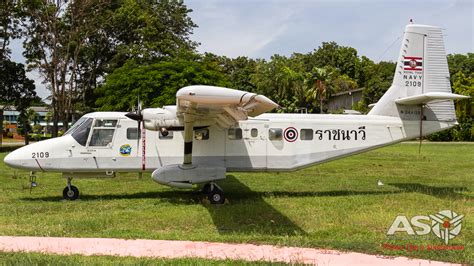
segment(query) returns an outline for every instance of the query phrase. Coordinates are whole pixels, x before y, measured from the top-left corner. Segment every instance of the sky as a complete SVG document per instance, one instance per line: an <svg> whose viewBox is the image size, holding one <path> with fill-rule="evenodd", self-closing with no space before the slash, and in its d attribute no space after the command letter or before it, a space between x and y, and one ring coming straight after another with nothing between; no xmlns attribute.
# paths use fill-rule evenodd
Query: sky
<svg viewBox="0 0 474 266"><path fill-rule="evenodd" d="M339 44L356 48L360 55L364 55L375 61L397 59L401 40L396 41L403 33L404 26L413 18L414 23L439 26L445 29L446 48L448 53L465 53L474 51L474 8L472 0L454 1L402 1L366 0L360 1L338 0L184 0L193 11L190 15L199 28L195 29L192 39L201 43L199 52L210 52L231 57L236 57L242 55L254 58L269 58L272 54L290 55L294 52L307 53L319 47L323 41L335 41Z"/></svg>
<svg viewBox="0 0 474 266"><path fill-rule="evenodd" d="M184 0L186 5L193 10L189 15L197 26L191 39L200 43L198 52L209 52L230 57L244 56L267 59L276 54L288 56L295 52L308 53L316 49L325 41L336 41L339 45L355 47L360 55L364 55L377 62L383 60L396 61L401 43L401 38L405 26L412 18L414 23L438 26L444 28L446 53L463 53L474 52L474 5L472 0L448 0L444 1L366 0L358 1L350 0ZM12 42L12 59L18 62L23 62L21 41ZM35 79L39 96L45 99L49 94L37 74L29 73L30 77Z"/></svg>

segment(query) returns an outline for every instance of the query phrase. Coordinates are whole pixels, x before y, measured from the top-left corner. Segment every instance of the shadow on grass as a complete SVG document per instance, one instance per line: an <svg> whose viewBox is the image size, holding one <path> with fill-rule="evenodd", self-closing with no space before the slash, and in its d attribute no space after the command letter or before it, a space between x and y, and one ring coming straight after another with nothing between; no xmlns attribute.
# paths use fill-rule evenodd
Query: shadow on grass
<svg viewBox="0 0 474 266"><path fill-rule="evenodd" d="M220 234L235 234L252 235L253 239L257 235L265 236L272 235L276 236L305 235L306 232L276 208L265 201L262 194L252 191L249 187L242 183L232 175L228 175L225 181L222 185L230 204L216 205L204 204L212 218L213 222ZM250 197L244 195L251 195Z"/></svg>
<svg viewBox="0 0 474 266"><path fill-rule="evenodd" d="M327 191L254 191L242 183L232 175L228 175L224 181L219 183L223 189L227 198L229 199L231 203L245 201L252 201L259 200L265 197L291 197L338 197L362 195L380 195L401 193L404 192L399 190L371 191L337 190ZM158 191L142 192L126 194L99 194L95 195L89 194L81 194L80 201L108 200L135 199L160 199L172 203L192 204L201 203L205 197L199 190L186 190L170 189L165 191ZM19 199L27 201L49 201L56 202L64 200L58 193L58 196L30 197L24 197Z"/></svg>
<svg viewBox="0 0 474 266"><path fill-rule="evenodd" d="M444 199L474 199L472 196L460 194L463 192L470 191L465 187L438 187L420 184L418 183L390 183L387 184L398 188L404 192L413 192L420 193Z"/></svg>
<svg viewBox="0 0 474 266"><path fill-rule="evenodd" d="M265 193L254 192L247 186L242 183L230 174L221 185L228 199L228 203L221 205L212 205L206 200L206 196L202 193L198 191L180 190L171 190L155 192L143 192L130 194L80 195L80 201L118 200L125 199L157 199L157 204L165 203L178 204L201 204L206 208L210 215L216 228L220 234L233 234L252 235L252 237L265 236L271 235L276 236L303 235L307 234L303 230L286 216L264 200ZM21 200L30 201L50 201L57 202L63 200L59 197L26 197ZM297 193L289 193L283 196L299 197L300 196L311 196L311 192Z"/></svg>
<svg viewBox="0 0 474 266"><path fill-rule="evenodd" d="M202 204L207 210L212 218L213 222L220 234L236 234L259 236L271 235L278 236L303 235L307 234L303 230L280 211L278 210L278 206L272 206L265 200L269 198L316 197L340 197L358 195L378 195L398 193L403 191L353 191L347 190L325 191L254 191L240 181L232 175L228 175L226 179L220 183L228 199L228 203L223 205L212 205L206 202L206 196L198 191L182 190L177 190L171 189L163 191L153 192L142 192L126 194L100 194L96 195L82 194L79 199L83 201L120 200L149 199L157 199L156 204L170 203L173 204ZM21 200L34 201L50 201L57 202L63 199L59 197L26 197ZM279 208L285 208L285 204Z"/></svg>

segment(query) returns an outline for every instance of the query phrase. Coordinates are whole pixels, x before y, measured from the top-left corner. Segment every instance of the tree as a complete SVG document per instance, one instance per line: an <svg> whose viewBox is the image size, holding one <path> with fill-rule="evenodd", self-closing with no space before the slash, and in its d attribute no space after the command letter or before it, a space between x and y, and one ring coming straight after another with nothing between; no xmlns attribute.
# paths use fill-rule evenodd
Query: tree
<svg viewBox="0 0 474 266"><path fill-rule="evenodd" d="M372 64L368 61L367 64L362 75L365 80L363 85L364 87L362 94L361 104L359 104L357 108L359 111L366 112L369 104L376 103L390 87L393 79L396 65L396 63L382 61L377 64Z"/></svg>
<svg viewBox="0 0 474 266"><path fill-rule="evenodd" d="M69 117L72 111L73 100L77 95L77 72L80 53L83 46L90 34L96 27L92 14L94 10L99 10L107 4L108 0L96 1L91 0L79 1L73 1L69 3L65 1L43 0L45 1L24 1L22 6L26 20L24 21L25 37L24 45L25 49L24 56L26 57L29 69L36 69L43 77L47 87L51 92L51 105L53 113L53 137L57 136L59 119L63 121L63 125L67 128Z"/></svg>
<svg viewBox="0 0 474 266"><path fill-rule="evenodd" d="M29 145L29 134L32 130L31 125L31 123L35 123L38 122L38 117L37 112L30 108L21 112L18 120L22 122L23 126L23 130L24 136L25 145Z"/></svg>
<svg viewBox="0 0 474 266"><path fill-rule="evenodd" d="M321 68L314 67L311 73L309 73L309 78L308 80L309 84L309 88L307 91L307 100L312 101L319 100L320 113L323 113L323 101L327 99L330 93L328 84L331 83L332 78L334 73L329 67Z"/></svg>
<svg viewBox="0 0 474 266"><path fill-rule="evenodd" d="M151 107L159 107L165 105L175 104L175 95L178 89L190 85L203 84L201 85L230 86L224 74L214 67L201 62L176 59L172 61L160 61L152 64L146 65L139 64L133 60L128 61L125 65L115 70L112 74L108 75L104 84L97 89L98 97L97 106L101 106L100 110L119 110L124 111L131 110L136 104L138 98L142 101L144 106Z"/></svg>
<svg viewBox="0 0 474 266"><path fill-rule="evenodd" d="M0 4L0 104L4 105L0 110L0 145L1 147L3 132L3 110L5 106L12 105L17 107L15 108L21 112L25 110L36 97L34 82L26 77L25 68L23 64L15 63L10 60L10 51L8 47L10 40L19 37L21 32L19 26L19 9L17 3L14 1L1 1Z"/></svg>
<svg viewBox="0 0 474 266"><path fill-rule="evenodd" d="M340 73L348 76L353 79L356 79L359 71L360 65L360 61L357 54L357 50L351 47L340 46L335 42L323 42L321 46L308 55L309 59L305 61L310 64L307 70L309 73L313 67L319 67L330 66L336 68Z"/></svg>
<svg viewBox="0 0 474 266"><path fill-rule="evenodd" d="M57 124L61 119L66 128L70 117L78 106L85 108L92 105L95 100L93 91L104 77L114 69L123 65L127 60L132 58L143 63L148 63L153 61L188 53L187 50L193 50L196 44L189 39L192 29L196 26L187 15L190 11L182 1L91 0L75 1L37 0L39 1L25 1L23 7L27 19L24 24L25 30L25 54L29 68L38 70L43 76L44 80L51 92L51 103L53 114L53 136L57 135Z"/></svg>
<svg viewBox="0 0 474 266"><path fill-rule="evenodd" d="M474 72L474 53L467 53L467 55L457 54L450 54L447 56L451 81L452 86L456 81L457 75L460 72L468 76L472 73Z"/></svg>
<svg viewBox="0 0 474 266"><path fill-rule="evenodd" d="M167 60L178 57L185 59L193 58L197 44L189 38L196 26L188 15L190 11L182 1L171 1L167 0L155 1L143 1L121 0L114 1L102 13L97 15L98 27L91 35L83 51L79 67L83 106L93 106L97 98L94 92L106 75L121 67L130 59L146 64L154 63L159 60Z"/></svg>
<svg viewBox="0 0 474 266"><path fill-rule="evenodd" d="M470 140L474 140L474 125L473 121L474 115L474 111L473 107L474 103L474 72L469 76L464 75L461 71L455 75L454 79L456 80L453 87L455 93L468 96L472 98L460 100L456 102L456 114L458 118L459 125L453 129L453 139L460 141Z"/></svg>

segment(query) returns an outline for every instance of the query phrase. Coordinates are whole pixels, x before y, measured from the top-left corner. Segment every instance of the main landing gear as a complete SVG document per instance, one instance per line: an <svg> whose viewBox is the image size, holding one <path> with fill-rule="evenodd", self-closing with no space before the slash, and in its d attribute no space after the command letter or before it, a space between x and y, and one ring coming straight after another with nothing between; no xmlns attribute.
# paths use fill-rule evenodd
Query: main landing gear
<svg viewBox="0 0 474 266"><path fill-rule="evenodd" d="M78 188L72 185L71 184L71 180L73 179L68 177L67 180L67 186L64 188L63 193L63 198L67 200L75 200L79 198L79 192Z"/></svg>
<svg viewBox="0 0 474 266"><path fill-rule="evenodd" d="M214 182L210 182L210 183L205 184L202 190L203 193L207 194L208 200L209 200L211 204L222 204L225 202L225 198L223 190L215 183Z"/></svg>

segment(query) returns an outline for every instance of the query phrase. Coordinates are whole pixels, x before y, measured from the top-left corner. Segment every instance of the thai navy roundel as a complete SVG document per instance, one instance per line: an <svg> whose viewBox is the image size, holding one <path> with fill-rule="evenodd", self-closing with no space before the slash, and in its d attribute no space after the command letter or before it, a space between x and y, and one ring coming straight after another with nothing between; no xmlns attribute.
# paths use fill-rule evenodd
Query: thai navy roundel
<svg viewBox="0 0 474 266"><path fill-rule="evenodd" d="M284 134L283 134L286 141L290 142L294 142L298 137L298 131L293 127L289 127L285 129Z"/></svg>

